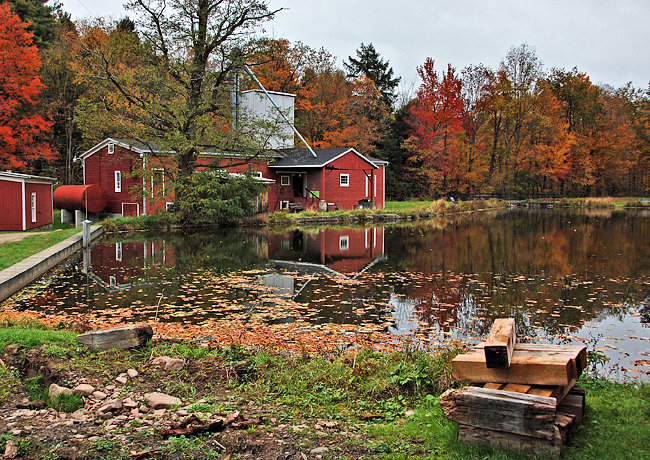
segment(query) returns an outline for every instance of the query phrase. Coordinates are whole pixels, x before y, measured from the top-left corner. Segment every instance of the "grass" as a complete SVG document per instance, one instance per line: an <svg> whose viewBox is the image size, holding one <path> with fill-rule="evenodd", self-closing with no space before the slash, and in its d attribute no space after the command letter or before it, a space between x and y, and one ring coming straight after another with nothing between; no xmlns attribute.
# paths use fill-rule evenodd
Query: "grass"
<svg viewBox="0 0 650 460"><path fill-rule="evenodd" d="M385 209L365 209L332 211L325 213L313 211L304 211L299 213L279 212L270 213L268 217L268 223L272 225L284 226L295 225L300 218L319 217L326 217L344 223L354 222L360 220L366 220L370 217L386 214L395 214L403 218L407 218L412 220L425 219L460 213L491 209L497 209L506 207L506 202L494 199L454 202L450 202L443 199L432 201L387 202Z"/></svg>
<svg viewBox="0 0 650 460"><path fill-rule="evenodd" d="M0 270L7 268L24 259L56 244L81 231L81 228L75 228L68 224L60 222L60 210L55 210L54 219L53 230L40 234L26 237L19 241L11 242L0 244Z"/></svg>
<svg viewBox="0 0 650 460"><path fill-rule="evenodd" d="M7 343L15 343L28 349L44 345L59 362L62 370L80 375L112 376L129 367L147 368L151 358L160 355L184 358L202 372L185 370L170 372L152 370L147 379L155 379L157 386L179 396L188 403L204 397L206 403L195 403L188 412L228 412L243 408L247 411L259 410L266 414L261 426L252 428L246 433L254 440L258 433L277 429L279 424L308 426L293 442L314 447L321 436L311 428L317 421L328 420L337 423L337 429L352 433L330 447L332 456L352 452L360 456L386 459L433 458L466 459L513 459L526 458L510 453L459 444L456 440L457 426L445 419L439 405L439 398L444 390L461 385L451 378L450 361L460 350L447 349L430 352L410 350L382 354L369 350L357 350L334 355L293 358L264 351L251 352L239 347L207 349L191 343L155 343L133 350L94 351L74 343L73 334L65 331L5 327L0 329L0 351ZM587 391L587 410L584 422L563 452L563 459L613 458L630 459L649 458L650 449L650 384L626 384L583 378L578 383ZM175 457L190 457L201 452L217 455L211 435L191 438L177 437L160 444L164 452ZM84 447L94 455L117 455L126 444L107 435ZM8 368L0 367L0 397L14 394L18 376ZM226 378L214 370L215 361L224 366L235 364L248 368L249 376L245 378ZM33 397L43 397L44 385L36 378L23 380L22 384ZM152 442L151 436L133 432L128 450L143 451L138 442ZM75 400L48 401L49 406L69 411L79 407ZM22 439L23 450L35 446Z"/></svg>
<svg viewBox="0 0 650 460"><path fill-rule="evenodd" d="M650 208L650 202L642 202L640 198L612 197L587 197L585 198L562 198L558 201L558 205L564 207L590 208L595 209L615 209L638 208Z"/></svg>

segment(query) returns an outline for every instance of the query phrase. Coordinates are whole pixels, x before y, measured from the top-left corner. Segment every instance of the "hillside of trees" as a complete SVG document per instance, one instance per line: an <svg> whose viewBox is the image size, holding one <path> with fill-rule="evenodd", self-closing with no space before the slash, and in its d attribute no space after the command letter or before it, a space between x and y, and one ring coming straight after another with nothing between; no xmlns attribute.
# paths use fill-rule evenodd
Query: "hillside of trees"
<svg viewBox="0 0 650 460"><path fill-rule="evenodd" d="M39 0L12 0L0 5L0 167L59 177L60 183L80 182L80 165L72 161L74 156L108 136L146 139L169 145L179 152L179 170L192 171L199 150L207 146L240 151L250 156L264 155L264 146L247 143L246 136L233 128L230 96L237 75L244 90L255 87L241 67L248 64L268 90L296 93L296 127L313 147L355 147L363 154L388 160L387 189L388 199L473 195L530 196L647 195L650 191L650 88L598 86L580 69L545 68L534 48L526 43L509 48L496 69L479 63L462 69L429 58L417 69L420 80L412 92L400 90L400 79L372 43L362 43L351 56L335 57L324 48L315 49L302 43L260 36L260 25L276 15L263 1L245 0L209 7L210 2L179 0L177 12L164 8L164 2L132 0L130 16L117 21L102 19L73 22L61 7Z"/></svg>

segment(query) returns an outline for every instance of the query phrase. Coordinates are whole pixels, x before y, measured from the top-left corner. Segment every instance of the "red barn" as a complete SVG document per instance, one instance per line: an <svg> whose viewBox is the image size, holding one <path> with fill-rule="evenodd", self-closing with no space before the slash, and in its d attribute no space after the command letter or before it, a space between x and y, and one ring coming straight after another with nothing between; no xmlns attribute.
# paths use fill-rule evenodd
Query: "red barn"
<svg viewBox="0 0 650 460"><path fill-rule="evenodd" d="M242 164L242 158L225 152L207 151L202 154L197 163L197 169L201 169L217 160L220 167L233 173L250 171L261 180L268 184L268 211L288 209L291 204L307 209L318 209L327 204L343 209L352 209L356 206L373 203L378 208L383 208L385 203L385 168L388 162L362 155L353 148L314 149L315 156L308 150L303 148L271 149L265 159L258 159ZM106 211L112 214L126 216L149 214L165 208L173 202L173 191L165 182L163 162L170 158L169 151L135 141L113 138L108 138L80 156L83 166L84 184L99 184L104 190L108 200ZM148 179L144 179L141 171L146 171Z"/></svg>
<svg viewBox="0 0 650 460"><path fill-rule="evenodd" d="M5 171L0 173L0 231L24 231L52 225L53 221L53 186L58 180L54 178L30 175Z"/></svg>

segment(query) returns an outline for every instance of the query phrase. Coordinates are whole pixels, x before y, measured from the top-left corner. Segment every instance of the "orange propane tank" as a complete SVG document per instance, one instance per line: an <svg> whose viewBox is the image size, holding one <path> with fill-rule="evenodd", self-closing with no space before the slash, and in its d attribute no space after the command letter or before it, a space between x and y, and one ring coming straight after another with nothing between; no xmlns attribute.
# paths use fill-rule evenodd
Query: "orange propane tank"
<svg viewBox="0 0 650 460"><path fill-rule="evenodd" d="M102 211L107 205L107 198L103 188L95 183L90 185L62 185L55 190L53 198L55 207L68 210L75 209L86 210L91 213L97 213Z"/></svg>

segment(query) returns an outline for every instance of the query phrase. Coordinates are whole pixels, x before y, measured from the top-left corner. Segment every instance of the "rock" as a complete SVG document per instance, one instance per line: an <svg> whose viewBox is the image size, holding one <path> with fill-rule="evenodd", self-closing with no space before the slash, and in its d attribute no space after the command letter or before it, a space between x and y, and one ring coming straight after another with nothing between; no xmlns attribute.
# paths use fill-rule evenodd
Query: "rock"
<svg viewBox="0 0 650 460"><path fill-rule="evenodd" d="M157 392L153 392L145 394L145 398L149 406L154 409L165 409L169 408L173 406L180 406L182 401L178 398L163 393Z"/></svg>
<svg viewBox="0 0 650 460"><path fill-rule="evenodd" d="M105 387L107 391L111 391L115 390L116 386L114 385L109 385Z"/></svg>
<svg viewBox="0 0 650 460"><path fill-rule="evenodd" d="M7 440L5 444L5 447L4 458L8 459L12 459L17 457L18 455L18 449L17 447L12 440Z"/></svg>
<svg viewBox="0 0 650 460"><path fill-rule="evenodd" d="M107 394L101 391L94 391L92 394L93 397L98 400L103 400L107 398Z"/></svg>
<svg viewBox="0 0 650 460"><path fill-rule="evenodd" d="M80 384L75 387L74 387L73 391L78 394L85 396L92 395L95 390L95 389L92 385L86 384Z"/></svg>
<svg viewBox="0 0 650 460"><path fill-rule="evenodd" d="M4 350L5 354L10 355L14 355L18 352L20 348L19 345L15 344L12 344L5 346Z"/></svg>
<svg viewBox="0 0 650 460"><path fill-rule="evenodd" d="M415 411L411 409L404 411L404 415L407 417L411 417L415 415Z"/></svg>
<svg viewBox="0 0 650 460"><path fill-rule="evenodd" d="M154 359L152 364L163 368L166 370L178 370L182 368L185 363L183 359L167 357L168 356L164 356Z"/></svg>
<svg viewBox="0 0 650 460"><path fill-rule="evenodd" d="M79 409L71 414L72 419L82 421L84 421L88 419L88 417L86 413L83 409Z"/></svg>
<svg viewBox="0 0 650 460"><path fill-rule="evenodd" d="M88 332L77 336L77 340L93 348L98 348L105 349L116 348L123 349L137 347L145 343L151 339L153 335L153 331L150 325L130 325Z"/></svg>
<svg viewBox="0 0 650 460"><path fill-rule="evenodd" d="M134 369L128 369L126 373L128 377L132 379L138 376L139 375L137 371Z"/></svg>
<svg viewBox="0 0 650 460"><path fill-rule="evenodd" d="M138 407L138 405L134 400L130 398L127 398L122 401L122 403L124 408L129 409L133 409Z"/></svg>
<svg viewBox="0 0 650 460"><path fill-rule="evenodd" d="M100 414L104 414L122 409L122 402L119 400L109 400L103 406L98 409L98 413Z"/></svg>
<svg viewBox="0 0 650 460"><path fill-rule="evenodd" d="M69 396L73 394L73 390L65 387L63 387L53 383L53 384L50 385L48 394L51 399L57 398L64 394Z"/></svg>
<svg viewBox="0 0 650 460"><path fill-rule="evenodd" d="M120 385L124 385L126 384L128 380L126 374L120 374L119 376L115 378L115 381L119 383Z"/></svg>
<svg viewBox="0 0 650 460"><path fill-rule="evenodd" d="M319 447L312 449L311 448L310 454L314 455L326 453L330 450L328 448L323 446L324 447Z"/></svg>
<svg viewBox="0 0 650 460"><path fill-rule="evenodd" d="M337 422L333 421L325 421L323 425L328 428L332 428L336 426L337 424Z"/></svg>
<svg viewBox="0 0 650 460"><path fill-rule="evenodd" d="M176 414L180 416L187 416L189 414L187 410L181 409L177 411Z"/></svg>
<svg viewBox="0 0 650 460"><path fill-rule="evenodd" d="M166 409L158 409L153 411L153 416L157 418L157 417L161 417L165 415L166 411Z"/></svg>

